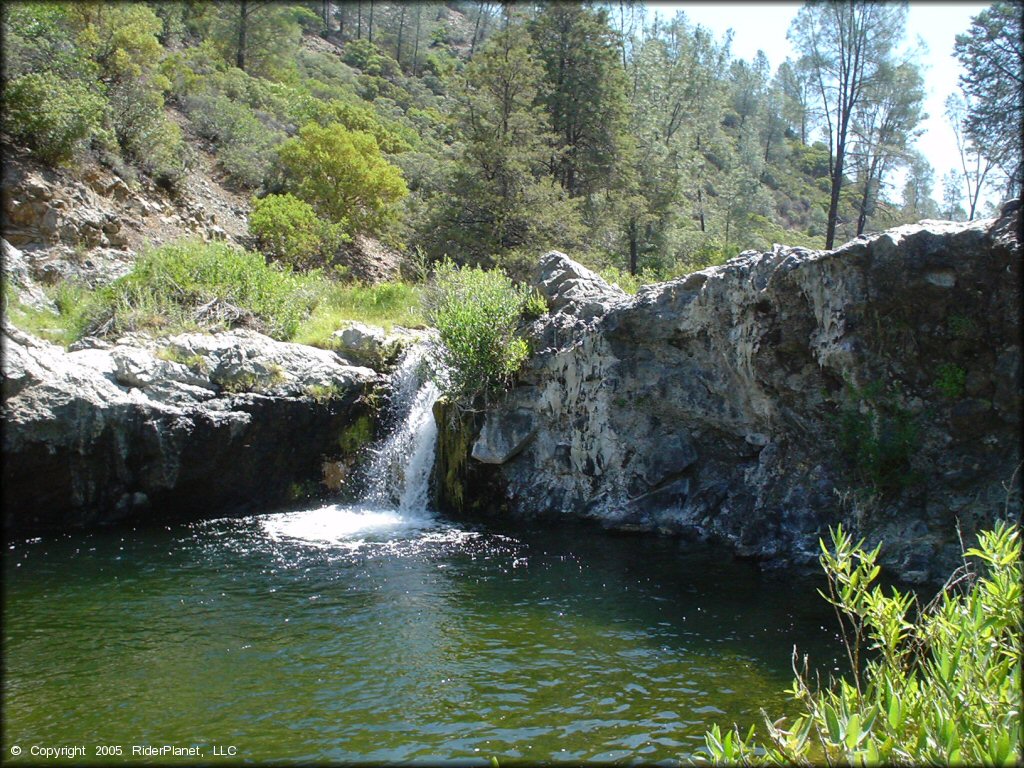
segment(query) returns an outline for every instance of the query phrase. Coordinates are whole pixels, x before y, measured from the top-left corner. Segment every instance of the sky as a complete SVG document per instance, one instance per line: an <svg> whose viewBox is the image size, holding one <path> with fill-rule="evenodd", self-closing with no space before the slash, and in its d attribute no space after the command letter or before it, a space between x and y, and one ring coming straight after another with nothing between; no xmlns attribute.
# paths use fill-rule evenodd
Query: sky
<svg viewBox="0 0 1024 768"><path fill-rule="evenodd" d="M922 0L910 0L907 21L907 44L921 38L927 51L919 59L922 66L927 96L924 109L930 116L920 125L925 131L915 144L935 169L934 199L942 204L942 176L951 168L959 168L959 155L954 134L944 115L944 102L948 95L958 89L957 83L961 68L953 53L955 36L968 30L972 18L990 5L984 2L929 2ZM802 2L648 2L647 7L670 19L678 9L684 11L691 23L707 27L721 41L730 27L734 33L731 50L734 57L751 61L759 49L764 51L774 72L787 57L797 58L785 35ZM903 181L897 179L897 198Z"/></svg>

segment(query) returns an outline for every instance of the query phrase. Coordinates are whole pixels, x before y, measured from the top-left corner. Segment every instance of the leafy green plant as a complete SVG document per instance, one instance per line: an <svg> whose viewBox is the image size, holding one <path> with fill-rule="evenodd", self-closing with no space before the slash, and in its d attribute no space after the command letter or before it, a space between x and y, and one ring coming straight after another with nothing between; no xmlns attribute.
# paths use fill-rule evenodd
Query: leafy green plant
<svg viewBox="0 0 1024 768"><path fill-rule="evenodd" d="M387 161L380 152L376 139L369 133L350 131L337 123L324 126L311 123L302 128L298 137L292 138L280 146L279 155L285 176L285 186L297 196L313 206L321 217L340 225L346 234L378 234L397 217L397 205L409 192L399 169Z"/></svg>
<svg viewBox="0 0 1024 768"><path fill-rule="evenodd" d="M440 340L432 357L433 375L443 393L464 407L471 407L479 397L485 401L509 385L528 355L528 345L515 331L528 296L527 289L515 286L502 271L486 271L476 267L459 267L446 260L438 266L425 294L425 303L428 320L437 328Z"/></svg>
<svg viewBox="0 0 1024 768"><path fill-rule="evenodd" d="M840 410L838 439L840 447L857 480L871 486L884 494L892 494L914 483L917 478L910 465L910 459L917 444L917 423L913 415L899 405L894 391L885 391L877 381L863 388L847 387L848 405Z"/></svg>
<svg viewBox="0 0 1024 768"><path fill-rule="evenodd" d="M539 318L545 315L549 312L549 308L547 300L537 289L527 292L523 303L522 312L523 317L527 319L534 319Z"/></svg>
<svg viewBox="0 0 1024 768"><path fill-rule="evenodd" d="M289 194L268 196L254 200L249 220L249 231L256 237L261 250L280 261L297 269L309 269L324 265L342 240L339 228L319 218L309 204Z"/></svg>
<svg viewBox="0 0 1024 768"><path fill-rule="evenodd" d="M959 366L951 363L945 363L938 367L934 385L946 398L955 399L962 397L965 391L966 375L966 370Z"/></svg>
<svg viewBox="0 0 1024 768"><path fill-rule="evenodd" d="M715 763L803 765L820 764L934 764L1017 765L1022 757L1020 720L1022 603L1020 526L1001 521L992 531L979 533L978 546L965 551L965 564L912 622L907 615L915 605L914 595L893 588L888 596L877 583L879 547L867 552L838 526L832 533L832 550L822 542L821 562L828 578L828 594L821 593L836 609L852 670L852 680L843 679L814 691L809 684L806 657L790 692L804 712L792 720L765 718L767 738L757 742L754 727L743 738L735 727L724 734L717 724L705 735L707 753ZM872 656L860 658L865 641Z"/></svg>
<svg viewBox="0 0 1024 768"><path fill-rule="evenodd" d="M4 93L4 128L17 139L27 144L42 161L53 163L67 162L102 127L107 101L80 81L67 79L53 72L27 73L8 83Z"/></svg>
<svg viewBox="0 0 1024 768"><path fill-rule="evenodd" d="M976 330L976 325L972 319L963 315L953 314L948 317L947 326L951 335L956 338L965 339L969 338L975 334Z"/></svg>

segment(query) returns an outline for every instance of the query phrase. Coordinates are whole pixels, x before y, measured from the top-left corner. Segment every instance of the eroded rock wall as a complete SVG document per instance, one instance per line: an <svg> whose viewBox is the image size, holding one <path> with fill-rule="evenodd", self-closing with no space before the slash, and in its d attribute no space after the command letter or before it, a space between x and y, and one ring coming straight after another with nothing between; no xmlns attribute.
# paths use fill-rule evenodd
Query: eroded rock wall
<svg viewBox="0 0 1024 768"><path fill-rule="evenodd" d="M958 524L965 536L1018 506L1019 495L1006 494L1020 460L1020 203L1011 203L999 219L970 223L926 222L855 240L831 252L776 246L771 253L745 253L725 264L625 296L561 254L546 255L537 281L554 311L529 329L535 353L518 385L484 421L470 458L468 473L501 489L503 510L515 514L591 517L614 527L663 531L727 540L743 555L779 562L810 561L829 525L842 521L861 535L886 541L883 559L899 575L918 582L943 578L959 558Z"/></svg>
<svg viewBox="0 0 1024 768"><path fill-rule="evenodd" d="M74 344L70 352L5 324L3 330L3 503L5 528L9 536L134 519L196 519L239 511L261 511L294 499L328 478L343 479L346 468L346 430L373 415L363 397L382 381L373 370L350 365L335 352L276 341L247 329L213 334L189 333L163 339L128 337L113 343L91 338Z"/></svg>

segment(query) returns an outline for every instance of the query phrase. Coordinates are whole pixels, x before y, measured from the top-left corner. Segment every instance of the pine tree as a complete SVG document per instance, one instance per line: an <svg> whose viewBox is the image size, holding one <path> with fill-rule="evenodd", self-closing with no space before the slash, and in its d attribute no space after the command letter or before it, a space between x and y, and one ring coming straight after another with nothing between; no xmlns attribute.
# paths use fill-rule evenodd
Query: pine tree
<svg viewBox="0 0 1024 768"><path fill-rule="evenodd" d="M831 249L834 244L847 155L851 141L850 130L854 113L869 96L866 90L881 66L891 60L893 48L905 34L907 3L891 4L854 0L850 2L828 1L804 5L795 18L788 35L803 56L820 100L831 153L830 168L831 187L825 246Z"/></svg>
<svg viewBox="0 0 1024 768"><path fill-rule="evenodd" d="M1007 195L1020 197L1024 192L1024 166L1022 162L1022 132L1024 128L1024 42L1022 38L1022 17L1020 4L1013 2L996 2L973 19L969 31L956 37L956 55L964 69L959 82L970 101L966 124L967 135L1005 174Z"/></svg>

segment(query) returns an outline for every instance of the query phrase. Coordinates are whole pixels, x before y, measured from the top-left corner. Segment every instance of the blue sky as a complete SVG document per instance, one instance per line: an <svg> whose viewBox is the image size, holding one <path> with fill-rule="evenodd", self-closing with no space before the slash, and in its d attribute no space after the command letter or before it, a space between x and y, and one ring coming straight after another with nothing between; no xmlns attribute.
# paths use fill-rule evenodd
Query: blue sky
<svg viewBox="0 0 1024 768"><path fill-rule="evenodd" d="M928 159L935 170L935 186L933 195L940 203L942 198L941 180L945 172L960 165L953 132L944 116L944 100L956 89L960 68L952 52L956 34L968 31L972 17L988 7L989 3L943 2L918 2L909 2L907 44L921 39L927 52L920 58L928 95L925 108L930 117L923 123L924 133L917 141L917 147ZM678 10L684 11L691 22L710 28L720 41L731 27L734 33L731 51L735 57L752 60L759 49L764 51L774 71L787 56L796 57L785 35L802 2L649 2L648 8L670 18Z"/></svg>

